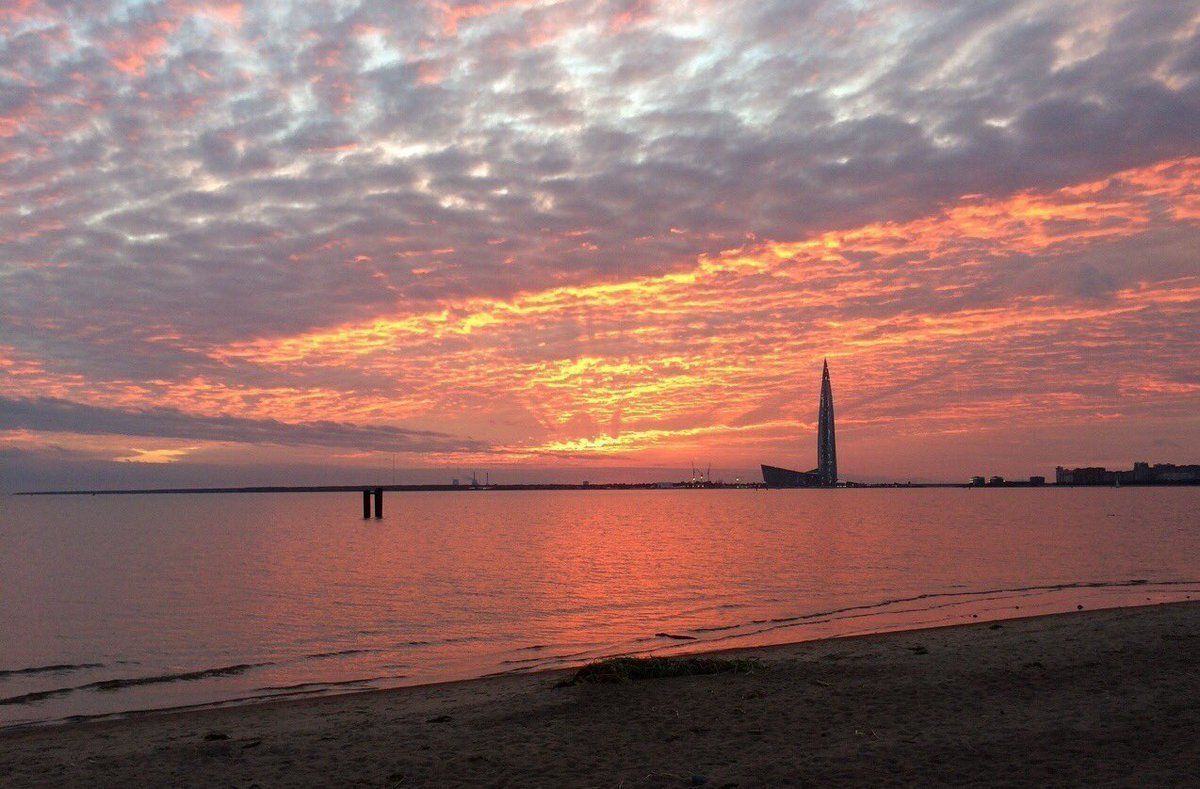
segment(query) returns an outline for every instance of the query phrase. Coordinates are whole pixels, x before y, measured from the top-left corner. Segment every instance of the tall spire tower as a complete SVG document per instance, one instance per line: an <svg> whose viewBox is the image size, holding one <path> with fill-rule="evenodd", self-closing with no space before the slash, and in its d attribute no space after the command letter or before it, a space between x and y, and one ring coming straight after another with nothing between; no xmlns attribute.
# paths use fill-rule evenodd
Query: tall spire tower
<svg viewBox="0 0 1200 789"><path fill-rule="evenodd" d="M833 396L827 360L824 361L818 420L818 473L821 486L835 487L838 479L836 455Z"/></svg>
<svg viewBox="0 0 1200 789"><path fill-rule="evenodd" d="M769 488L797 488L836 487L838 480L832 389L827 360L824 362L818 420L818 440L817 445L818 467L810 471L801 471L763 464L761 467L765 486Z"/></svg>

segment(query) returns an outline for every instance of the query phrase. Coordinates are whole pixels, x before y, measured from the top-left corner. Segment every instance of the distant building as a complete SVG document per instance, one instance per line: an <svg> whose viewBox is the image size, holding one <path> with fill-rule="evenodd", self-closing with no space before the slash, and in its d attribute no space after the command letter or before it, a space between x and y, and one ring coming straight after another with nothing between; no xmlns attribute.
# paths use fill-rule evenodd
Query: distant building
<svg viewBox="0 0 1200 789"><path fill-rule="evenodd" d="M818 424L818 472L822 485L826 487L835 487L838 481L833 396L827 360L823 364L822 384L819 407Z"/></svg>
<svg viewBox="0 0 1200 789"><path fill-rule="evenodd" d="M795 488L822 487L822 478L816 469L806 472L797 471L763 464L761 468L764 484L768 488Z"/></svg>
<svg viewBox="0 0 1200 789"><path fill-rule="evenodd" d="M819 405L818 420L817 453L818 467L807 472L761 464L764 484L768 488L836 487L838 480L833 400L831 383L827 360L823 364L822 382Z"/></svg>
<svg viewBox="0 0 1200 789"><path fill-rule="evenodd" d="M1056 466L1056 484L1063 485L1111 485L1117 483L1116 472L1111 472L1102 467L1083 467L1071 469Z"/></svg>
<svg viewBox="0 0 1200 789"><path fill-rule="evenodd" d="M1135 462L1131 470L1109 470L1103 467L1056 468L1055 484L1071 486L1120 485L1147 485L1200 484L1200 465L1150 464L1146 462Z"/></svg>
<svg viewBox="0 0 1200 789"><path fill-rule="evenodd" d="M1019 480L1009 480L1002 476L998 475L994 475L985 481L985 477L981 476L971 477L970 486L1007 487L1039 487L1045 484L1046 478L1042 476L1030 476L1027 480L1023 479Z"/></svg>
<svg viewBox="0 0 1200 789"><path fill-rule="evenodd" d="M1168 483L1193 483L1200 482L1200 465L1187 465L1177 466L1173 464L1156 464L1148 469L1151 482Z"/></svg>

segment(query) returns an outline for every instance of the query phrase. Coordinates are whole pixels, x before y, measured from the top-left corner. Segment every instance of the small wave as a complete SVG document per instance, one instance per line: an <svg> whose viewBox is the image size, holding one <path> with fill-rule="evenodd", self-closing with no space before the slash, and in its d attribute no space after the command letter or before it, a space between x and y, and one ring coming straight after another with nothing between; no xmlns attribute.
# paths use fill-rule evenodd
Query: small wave
<svg viewBox="0 0 1200 789"><path fill-rule="evenodd" d="M287 692L360 685L365 685L382 680L401 679L407 675L388 675L384 676L335 681L316 681L299 683L290 685L268 686L258 688L256 692L273 692L282 691Z"/></svg>
<svg viewBox="0 0 1200 789"><path fill-rule="evenodd" d="M1039 585L960 592L927 593L904 598L895 598L874 603L851 606L798 616L759 620L711 628L695 628L688 632L739 631L705 638L701 643L710 644L756 636L770 632L802 625L826 624L830 622L869 618L885 609L894 614L919 613L970 605L974 603L1035 596L1042 593L1080 589L1115 589L1137 587L1148 585L1154 587L1171 587L1184 590L1198 581L1190 580L1174 580L1151 582L1141 579L1133 579L1126 581L1076 582L1047 585ZM644 649L628 653L633 655L653 653L655 649ZM901 607L906 603L918 603L922 605L910 607ZM867 628L863 633L877 632ZM922 624L910 622L910 626Z"/></svg>
<svg viewBox="0 0 1200 789"><path fill-rule="evenodd" d="M736 629L744 626L744 624L739 623L737 624L733 624L716 626L691 628L690 632L697 633L702 633L717 632Z"/></svg>
<svg viewBox="0 0 1200 789"><path fill-rule="evenodd" d="M185 681L193 681L217 677L236 676L251 669L274 664L270 662L240 664L194 671L151 676L102 680L81 685L39 691L0 699L0 705L8 705L25 704L71 693L77 691L91 690L107 692L120 690L131 687Z"/></svg>
<svg viewBox="0 0 1200 789"><path fill-rule="evenodd" d="M10 670L0 670L0 680L6 679L13 676L30 675L45 673L63 673L80 670L105 667L103 663L79 663L77 664L57 664Z"/></svg>
<svg viewBox="0 0 1200 789"><path fill-rule="evenodd" d="M318 688L251 695L190 704L130 709L117 712L110 712L94 714L76 714L63 717L39 720L29 719L0 724L0 731L8 731L38 728L63 723L127 719L145 715L160 715L183 711L217 709L289 698L318 696L322 694L338 695L337 689L329 690ZM354 692L353 687L342 692Z"/></svg>
<svg viewBox="0 0 1200 789"><path fill-rule="evenodd" d="M474 643L484 642L488 641L491 637L473 636L459 636L438 639L426 640L413 640L398 642L397 646L440 646L453 644Z"/></svg>
<svg viewBox="0 0 1200 789"><path fill-rule="evenodd" d="M540 670L539 666L527 665L513 668L500 670L489 672L479 675L478 679L489 679L499 677L511 676L521 674L529 673L536 670Z"/></svg>
<svg viewBox="0 0 1200 789"><path fill-rule="evenodd" d="M383 650L364 648L351 648L342 650L309 654L304 656L304 659L318 659L367 653L378 652Z"/></svg>
<svg viewBox="0 0 1200 789"><path fill-rule="evenodd" d="M11 705L18 705L30 703L66 694L72 692L75 688L62 688L43 691L33 692L5 698L0 698L0 705L4 706Z"/></svg>
<svg viewBox="0 0 1200 789"><path fill-rule="evenodd" d="M542 655L530 658L515 658L500 660L499 665L529 664L538 663L551 664L557 662L570 661L582 658L594 656L597 651L593 649L573 652L549 655Z"/></svg>
<svg viewBox="0 0 1200 789"><path fill-rule="evenodd" d="M887 599L875 602L792 616L767 619L758 619L747 622L708 627L689 628L690 633L708 633L740 629L751 626L788 624L804 622L855 612L876 610L908 603L948 598L978 598L991 595L1049 591L1064 591L1073 589L1118 588L1147 585L1149 581L1145 579L1132 579L1123 581L1073 582L1058 584L1036 585L955 592L941 592L925 593L912 596ZM1171 580L1154 583L1158 586L1175 586L1186 585L1197 582L1190 580Z"/></svg>
<svg viewBox="0 0 1200 789"><path fill-rule="evenodd" d="M675 634L667 632L658 632L651 636L644 636L633 638L632 643L654 642L664 639L679 641L693 641L698 640L697 636L691 635ZM698 632L696 629L691 632Z"/></svg>
<svg viewBox="0 0 1200 789"><path fill-rule="evenodd" d="M255 668L274 664L270 662L240 664L222 667L205 669L189 672L142 677L106 680L86 684L73 689L80 690L94 690L109 691L138 686L183 681L194 681L208 678L238 675Z"/></svg>

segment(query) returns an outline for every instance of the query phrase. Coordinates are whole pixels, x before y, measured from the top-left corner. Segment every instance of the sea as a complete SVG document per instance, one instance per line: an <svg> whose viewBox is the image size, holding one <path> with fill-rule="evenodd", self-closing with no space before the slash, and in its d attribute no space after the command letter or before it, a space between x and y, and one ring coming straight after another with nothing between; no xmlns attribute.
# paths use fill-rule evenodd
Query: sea
<svg viewBox="0 0 1200 789"><path fill-rule="evenodd" d="M673 654L1072 611L1200 599L1200 488L672 490L486 491L387 493L383 520L363 520L359 493L0 497L0 727L28 726L143 711L253 703L575 666L607 656Z"/></svg>

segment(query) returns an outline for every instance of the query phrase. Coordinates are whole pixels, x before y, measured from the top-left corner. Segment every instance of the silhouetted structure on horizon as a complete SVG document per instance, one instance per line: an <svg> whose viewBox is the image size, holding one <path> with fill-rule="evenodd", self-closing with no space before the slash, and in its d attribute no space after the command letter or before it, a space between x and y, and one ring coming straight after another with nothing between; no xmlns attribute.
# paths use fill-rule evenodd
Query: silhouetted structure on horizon
<svg viewBox="0 0 1200 789"><path fill-rule="evenodd" d="M1081 486L1098 485L1153 485L1196 484L1200 483L1200 465L1150 464L1146 462L1135 462L1132 470L1111 470L1101 467L1085 467L1069 469L1060 466L1056 468L1056 484Z"/></svg>
<svg viewBox="0 0 1200 789"><path fill-rule="evenodd" d="M1011 480L999 475L994 475L989 478L982 476L973 476L970 481L968 487L1040 487L1045 485L1046 481L1046 477L1038 475L1029 476L1027 480Z"/></svg>
<svg viewBox="0 0 1200 789"><path fill-rule="evenodd" d="M765 486L769 488L791 488L836 487L838 481L834 409L831 383L827 360L824 360L818 417L817 456L818 468L804 472L762 464L761 468Z"/></svg>
<svg viewBox="0 0 1200 789"><path fill-rule="evenodd" d="M823 486L830 487L836 486L838 479L836 453L833 398L827 360L825 360L823 366L822 384L819 409L818 428L818 472Z"/></svg>

